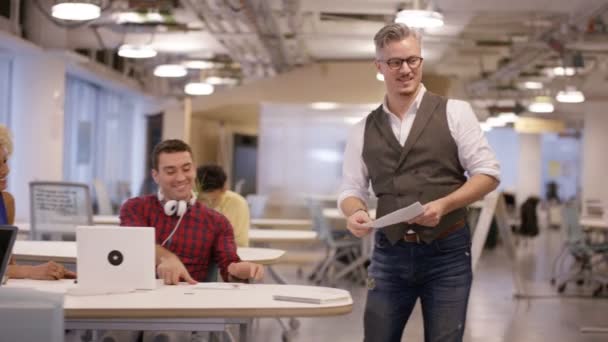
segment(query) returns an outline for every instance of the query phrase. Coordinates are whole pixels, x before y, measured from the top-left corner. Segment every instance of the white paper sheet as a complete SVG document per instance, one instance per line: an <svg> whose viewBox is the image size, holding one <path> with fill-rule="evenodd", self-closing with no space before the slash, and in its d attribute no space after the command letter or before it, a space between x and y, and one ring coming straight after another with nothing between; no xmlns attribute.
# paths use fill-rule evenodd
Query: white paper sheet
<svg viewBox="0 0 608 342"><path fill-rule="evenodd" d="M399 209L380 218L370 222L365 225L371 228L377 228L375 229L386 227L386 226L398 223L406 222L418 216L424 212L423 205L419 202L415 202L409 206L401 209Z"/></svg>

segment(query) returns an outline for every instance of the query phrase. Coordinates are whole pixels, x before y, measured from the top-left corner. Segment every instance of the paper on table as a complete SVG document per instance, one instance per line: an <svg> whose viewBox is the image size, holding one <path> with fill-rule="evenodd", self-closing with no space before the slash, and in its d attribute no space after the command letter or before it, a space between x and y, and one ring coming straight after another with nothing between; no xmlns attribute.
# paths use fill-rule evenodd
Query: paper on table
<svg viewBox="0 0 608 342"><path fill-rule="evenodd" d="M194 289L202 289L211 290L209 289L218 290L233 290L244 289L249 286L247 285L249 284L236 283L232 283L212 282L208 282L204 283L199 283L195 285Z"/></svg>
<svg viewBox="0 0 608 342"><path fill-rule="evenodd" d="M366 224L367 227L374 228L378 229L390 225L398 223L406 222L416 217L424 212L423 205L419 202L415 202L407 207L400 209L379 218Z"/></svg>

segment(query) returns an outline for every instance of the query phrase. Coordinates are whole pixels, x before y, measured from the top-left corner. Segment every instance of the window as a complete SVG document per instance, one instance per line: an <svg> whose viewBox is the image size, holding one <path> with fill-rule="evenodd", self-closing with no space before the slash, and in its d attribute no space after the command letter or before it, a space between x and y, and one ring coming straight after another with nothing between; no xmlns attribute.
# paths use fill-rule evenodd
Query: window
<svg viewBox="0 0 608 342"><path fill-rule="evenodd" d="M66 85L65 114L64 180L93 184L94 179L100 180L105 186L111 201L117 207L125 198L130 197L131 178L134 122L136 116L137 104L133 98L82 80L68 75Z"/></svg>

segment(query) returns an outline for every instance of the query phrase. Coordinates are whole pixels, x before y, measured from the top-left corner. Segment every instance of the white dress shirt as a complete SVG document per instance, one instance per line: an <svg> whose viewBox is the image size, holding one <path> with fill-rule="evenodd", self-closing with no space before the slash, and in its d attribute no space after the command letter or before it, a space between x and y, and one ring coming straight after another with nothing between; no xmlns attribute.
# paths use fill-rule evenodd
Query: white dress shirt
<svg viewBox="0 0 608 342"><path fill-rule="evenodd" d="M499 164L493 151L488 143L472 108L468 102L448 98L447 105L447 118L449 130L458 148L458 156L460 163L469 176L477 174L485 174L500 180L500 171ZM366 203L369 196L369 173L362 156L366 117L351 128L346 145L343 167L343 175L338 202L338 209L344 199L351 196L358 197ZM421 88L402 120L388 109L386 97L383 102L383 108L388 116L392 131L400 144L404 145L412 127L418 109L426 89L422 83Z"/></svg>

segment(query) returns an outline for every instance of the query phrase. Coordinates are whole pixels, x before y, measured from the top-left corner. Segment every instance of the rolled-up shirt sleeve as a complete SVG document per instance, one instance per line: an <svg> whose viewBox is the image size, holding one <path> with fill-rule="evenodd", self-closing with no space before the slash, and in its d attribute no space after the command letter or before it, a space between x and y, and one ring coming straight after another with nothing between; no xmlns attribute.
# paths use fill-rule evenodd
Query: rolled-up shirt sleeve
<svg viewBox="0 0 608 342"><path fill-rule="evenodd" d="M344 154L342 173L342 180L340 188L340 192L337 203L339 211L344 215L340 206L343 200L349 197L357 197L367 204L368 199L370 194L369 189L369 179L368 170L362 158L363 141L366 119L364 118L352 127L349 133Z"/></svg>
<svg viewBox="0 0 608 342"><path fill-rule="evenodd" d="M449 128L458 148L458 155L460 163L470 176L478 174L483 174L488 175L500 181L500 166L495 154L488 142L476 116L470 104L464 101L456 100L449 100L447 106Z"/></svg>
<svg viewBox="0 0 608 342"><path fill-rule="evenodd" d="M214 255L213 256L220 269L220 273L224 281L229 282L230 278L228 270L228 266L232 263L239 262L241 261L237 253L237 249L234 237L234 232L229 220L219 213L214 219L215 220L214 225L218 229L218 233L215 239L213 246Z"/></svg>

